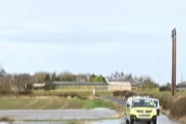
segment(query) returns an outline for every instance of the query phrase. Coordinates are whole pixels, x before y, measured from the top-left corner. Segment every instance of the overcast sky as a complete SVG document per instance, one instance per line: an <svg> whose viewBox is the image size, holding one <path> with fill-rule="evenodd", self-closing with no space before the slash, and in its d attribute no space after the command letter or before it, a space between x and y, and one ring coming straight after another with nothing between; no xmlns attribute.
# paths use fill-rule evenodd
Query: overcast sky
<svg viewBox="0 0 186 124"><path fill-rule="evenodd" d="M67 70L74 73L91 73L102 74L106 76L116 71L122 71L125 73L131 73L137 76L149 76L155 81L160 84L164 84L171 81L171 49L172 45L171 38L171 32L174 27L177 29L177 67L177 81L186 80L186 57L184 53L186 53L186 0L100 0L0 0L0 64L8 73L30 73L32 74L39 71L56 72L58 73Z"/></svg>

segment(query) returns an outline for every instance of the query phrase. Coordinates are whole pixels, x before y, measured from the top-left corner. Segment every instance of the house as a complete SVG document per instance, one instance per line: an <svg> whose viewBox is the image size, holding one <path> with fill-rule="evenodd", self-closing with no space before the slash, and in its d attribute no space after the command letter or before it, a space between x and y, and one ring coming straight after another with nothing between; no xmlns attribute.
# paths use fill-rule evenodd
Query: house
<svg viewBox="0 0 186 124"><path fill-rule="evenodd" d="M131 91L132 89L131 83L127 81L122 81L112 80L106 79L107 85L108 83L107 90L110 91Z"/></svg>
<svg viewBox="0 0 186 124"><path fill-rule="evenodd" d="M45 85L45 83L34 83L33 86L34 89L41 89L39 90L44 89Z"/></svg>
<svg viewBox="0 0 186 124"><path fill-rule="evenodd" d="M65 82L61 81L63 82L54 82L56 88L66 90L70 89L70 90L74 89L75 90L82 90L82 89L86 90L90 90L94 89L99 90L116 91L131 91L132 87L131 88L131 83L129 82L124 82L114 81L108 82L108 80L106 84L105 82L102 83L98 82L100 83L94 82Z"/></svg>
<svg viewBox="0 0 186 124"><path fill-rule="evenodd" d="M108 91L131 91L132 89L131 83L129 82L109 82L108 87L107 85Z"/></svg>
<svg viewBox="0 0 186 124"><path fill-rule="evenodd" d="M107 84L104 82L98 82L100 83L94 82L72 82L60 81L56 81L52 83L54 84L56 89L59 89L65 91L92 91L93 89L98 90L107 90Z"/></svg>

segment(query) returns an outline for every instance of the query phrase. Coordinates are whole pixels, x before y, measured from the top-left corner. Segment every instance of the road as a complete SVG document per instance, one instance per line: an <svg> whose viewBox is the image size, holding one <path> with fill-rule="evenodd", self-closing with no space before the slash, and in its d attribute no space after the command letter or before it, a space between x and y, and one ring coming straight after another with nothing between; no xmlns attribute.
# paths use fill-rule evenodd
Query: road
<svg viewBox="0 0 186 124"><path fill-rule="evenodd" d="M97 121L90 123L93 124L126 124L125 119L126 118L120 118L122 119L108 120ZM167 117L164 115L160 115L157 119L157 124L178 124L180 123L171 120ZM137 124L144 124L142 123L134 123Z"/></svg>

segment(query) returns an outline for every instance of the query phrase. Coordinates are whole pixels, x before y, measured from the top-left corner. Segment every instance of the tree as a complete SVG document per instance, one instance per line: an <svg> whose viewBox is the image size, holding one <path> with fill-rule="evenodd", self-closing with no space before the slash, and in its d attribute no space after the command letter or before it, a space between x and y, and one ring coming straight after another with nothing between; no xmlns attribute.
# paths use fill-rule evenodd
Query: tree
<svg viewBox="0 0 186 124"><path fill-rule="evenodd" d="M12 93L11 84L9 83L1 83L0 86L0 93L3 94Z"/></svg>
<svg viewBox="0 0 186 124"><path fill-rule="evenodd" d="M35 80L35 83L44 83L48 81L50 81L50 74L46 72L38 72L40 73L36 73L34 76Z"/></svg>
<svg viewBox="0 0 186 124"><path fill-rule="evenodd" d="M11 76L3 76L5 77L1 77L0 80L0 92L1 94L14 93L15 92L15 88L13 84L12 85L12 80Z"/></svg>
<svg viewBox="0 0 186 124"><path fill-rule="evenodd" d="M142 79L144 80L140 87L140 89L144 91L145 90L151 91L155 91L159 90L159 88L158 84L156 84L153 80L148 77Z"/></svg>
<svg viewBox="0 0 186 124"><path fill-rule="evenodd" d="M28 74L17 74L19 75L14 75L13 78L13 85L14 83L17 88L19 93L20 92L26 92L27 88L28 83L29 84L32 84L33 83L31 79L31 76Z"/></svg>
<svg viewBox="0 0 186 124"><path fill-rule="evenodd" d="M0 77L4 77L6 75L6 71L2 68L0 66Z"/></svg>
<svg viewBox="0 0 186 124"><path fill-rule="evenodd" d="M58 75L59 81L76 81L77 79L77 77L73 74L69 72L64 72Z"/></svg>
<svg viewBox="0 0 186 124"><path fill-rule="evenodd" d="M55 84L52 82L46 82L45 85L45 90L51 90L55 89Z"/></svg>
<svg viewBox="0 0 186 124"><path fill-rule="evenodd" d="M55 72L54 71L51 75L51 80L53 81L57 81L58 80Z"/></svg>
<svg viewBox="0 0 186 124"><path fill-rule="evenodd" d="M90 81L93 82L106 82L104 77L101 75L97 75L99 76L92 74L91 77Z"/></svg>

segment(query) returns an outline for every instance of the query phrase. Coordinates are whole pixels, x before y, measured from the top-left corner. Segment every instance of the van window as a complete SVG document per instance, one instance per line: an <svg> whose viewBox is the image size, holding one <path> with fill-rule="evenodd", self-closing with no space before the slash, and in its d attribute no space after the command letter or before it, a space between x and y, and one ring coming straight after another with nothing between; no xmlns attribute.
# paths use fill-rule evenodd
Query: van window
<svg viewBox="0 0 186 124"><path fill-rule="evenodd" d="M136 99L132 100L132 107L155 107L155 105L153 101L152 100L142 99Z"/></svg>
<svg viewBox="0 0 186 124"><path fill-rule="evenodd" d="M158 102L156 101L154 101L156 107L158 107Z"/></svg>

